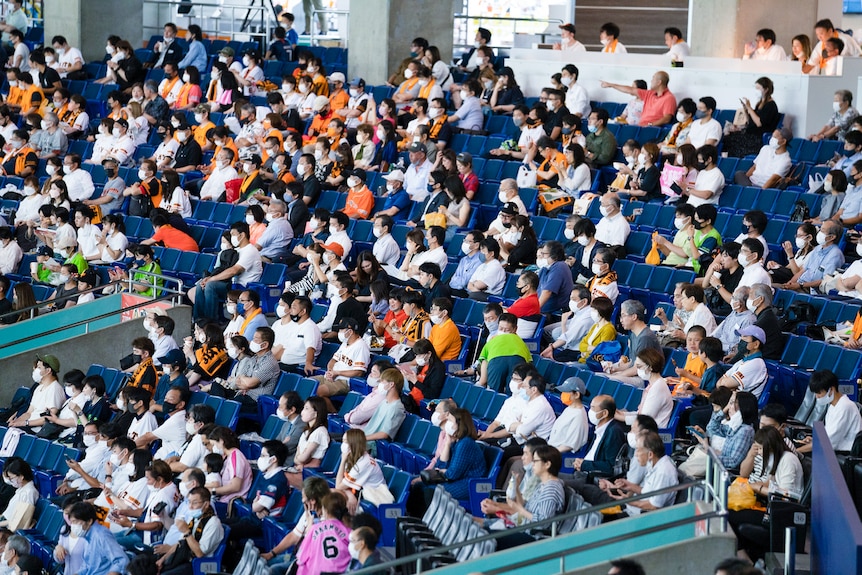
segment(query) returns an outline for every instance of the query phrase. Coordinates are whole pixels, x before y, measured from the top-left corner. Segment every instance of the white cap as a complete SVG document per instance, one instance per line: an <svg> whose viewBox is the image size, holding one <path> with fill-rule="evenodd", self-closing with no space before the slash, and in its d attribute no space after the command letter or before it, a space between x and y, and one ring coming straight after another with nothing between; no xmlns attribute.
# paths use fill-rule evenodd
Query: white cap
<svg viewBox="0 0 862 575"><path fill-rule="evenodd" d="M396 169L387 174L383 176L383 179L390 181L395 181L404 182L404 173L400 170Z"/></svg>
<svg viewBox="0 0 862 575"><path fill-rule="evenodd" d="M345 83L346 79L345 75L341 72L334 72L328 77L329 81L336 82L340 82Z"/></svg>

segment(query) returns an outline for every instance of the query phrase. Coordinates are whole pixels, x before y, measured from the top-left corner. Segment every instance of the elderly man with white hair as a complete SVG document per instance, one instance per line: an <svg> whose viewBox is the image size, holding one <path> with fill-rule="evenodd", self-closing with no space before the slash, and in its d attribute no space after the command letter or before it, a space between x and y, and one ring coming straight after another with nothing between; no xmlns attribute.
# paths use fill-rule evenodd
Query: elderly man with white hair
<svg viewBox="0 0 862 575"><path fill-rule="evenodd" d="M753 312L747 309L746 303L749 298L750 288L743 286L736 289L732 294L730 303L732 311L715 329L709 336L720 339L725 355L735 353L739 340L735 332L753 324L756 318Z"/></svg>
<svg viewBox="0 0 862 575"><path fill-rule="evenodd" d="M53 111L45 114L41 122L41 128L32 135L31 144L37 153L40 160L57 156L65 152L68 146L68 139L65 133L60 129L58 116Z"/></svg>
<svg viewBox="0 0 862 575"><path fill-rule="evenodd" d="M282 200L272 199L266 210L267 227L254 245L260 251L261 257L264 261L271 262L287 255L290 244L294 236L294 230L286 216L287 206Z"/></svg>

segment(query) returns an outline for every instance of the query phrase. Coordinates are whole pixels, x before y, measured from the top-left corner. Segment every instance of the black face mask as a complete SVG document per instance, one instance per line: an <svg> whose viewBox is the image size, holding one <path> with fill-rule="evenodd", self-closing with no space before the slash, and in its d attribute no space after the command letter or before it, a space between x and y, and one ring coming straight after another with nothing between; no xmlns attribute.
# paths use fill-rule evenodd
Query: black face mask
<svg viewBox="0 0 862 575"><path fill-rule="evenodd" d="M177 406L178 405L170 402L164 401L163 404L163 413L171 413L176 410Z"/></svg>
<svg viewBox="0 0 862 575"><path fill-rule="evenodd" d="M132 356L135 363L140 363L142 360L142 356L139 354L133 354Z"/></svg>
<svg viewBox="0 0 862 575"><path fill-rule="evenodd" d="M696 220L693 220L693 225L696 230L701 230L704 226L705 225L704 222L700 222Z"/></svg>
<svg viewBox="0 0 862 575"><path fill-rule="evenodd" d="M706 163L704 162L697 162L695 166L698 170L699 171L701 171L705 169L706 167Z"/></svg>
<svg viewBox="0 0 862 575"><path fill-rule="evenodd" d="M290 319L294 322L298 322L300 318L300 316L291 314L290 317Z"/></svg>
<svg viewBox="0 0 862 575"><path fill-rule="evenodd" d="M502 222L503 227L507 229L508 229L511 227L512 223L510 222Z"/></svg>
<svg viewBox="0 0 862 575"><path fill-rule="evenodd" d="M739 340L741 341L738 344L737 349L738 353L742 355L747 355L748 351L747 347L748 343L743 340Z"/></svg>

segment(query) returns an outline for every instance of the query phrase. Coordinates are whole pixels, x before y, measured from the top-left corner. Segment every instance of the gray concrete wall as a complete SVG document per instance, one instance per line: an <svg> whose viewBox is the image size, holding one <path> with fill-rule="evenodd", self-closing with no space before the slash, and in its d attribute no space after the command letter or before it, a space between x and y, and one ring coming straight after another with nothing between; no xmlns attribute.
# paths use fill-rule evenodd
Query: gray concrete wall
<svg viewBox="0 0 862 575"><path fill-rule="evenodd" d="M756 2L741 0L692 0L690 17L692 25L688 38L694 56L742 58L744 43L753 41L757 29L770 28L775 31L778 43L790 54L792 37L799 34L807 34L816 43L813 34L813 25L818 19L818 11L822 4L832 1L806 0L795 0L792 10L787 10L788 5L786 0L763 0ZM776 18L775 14L781 14L781 18Z"/></svg>
<svg viewBox="0 0 862 575"><path fill-rule="evenodd" d="M110 367L119 368L119 359L131 353L131 343L135 338L147 335L140 320L128 321L56 344L33 349L23 353L0 359L0 405L8 405L17 387L33 385L31 374L33 367L33 361L37 354L54 354L60 361L60 374L76 368L85 372L91 364L97 363ZM174 336L179 344L185 336L190 335L191 323L191 308L187 306L178 306L168 310L168 315L173 318L176 324Z"/></svg>
<svg viewBox="0 0 862 575"><path fill-rule="evenodd" d="M687 541L656 548L648 552L635 555L626 555L625 558L636 560L643 566L646 573L668 575L683 575L712 573L714 565L725 559L736 556L736 539L732 533L700 537ZM578 569L566 571L566 575L606 575L611 567L609 562Z"/></svg>
<svg viewBox="0 0 862 575"><path fill-rule="evenodd" d="M429 2L422 0L365 0L353 4L349 18L349 57L348 68L351 76L361 76L369 85L383 84L391 73L408 54L412 39L419 36L427 38L430 45L436 45L440 50L442 59L447 62L451 59L453 34L453 14L451 2Z"/></svg>
<svg viewBox="0 0 862 575"><path fill-rule="evenodd" d="M136 48L141 47L142 35L142 2L138 0L44 0L45 28L46 43L55 35L64 35L71 45L80 49L86 61L100 60L104 57L107 35L115 34L127 40Z"/></svg>

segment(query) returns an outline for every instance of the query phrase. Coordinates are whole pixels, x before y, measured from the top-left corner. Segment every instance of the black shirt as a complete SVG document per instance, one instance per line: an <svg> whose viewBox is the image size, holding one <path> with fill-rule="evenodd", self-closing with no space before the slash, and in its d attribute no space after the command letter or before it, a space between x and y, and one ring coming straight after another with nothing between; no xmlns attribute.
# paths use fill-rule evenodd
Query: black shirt
<svg viewBox="0 0 862 575"><path fill-rule="evenodd" d="M715 288L710 287L706 291L705 295L707 305L714 314L728 316L732 311L731 305L724 300ZM733 293L738 286L744 272L743 266L738 266L734 272L730 273L726 270L721 270L721 283L728 292Z"/></svg>
<svg viewBox="0 0 862 575"><path fill-rule="evenodd" d="M313 173L310 173L302 182L304 189L304 198L311 198L307 205L312 206L316 205L316 203L321 192L321 187L320 183Z"/></svg>
<svg viewBox="0 0 862 575"><path fill-rule="evenodd" d="M0 316L9 312L13 311L13 306L11 301L7 298L3 298L0 302ZM15 323L17 318L14 316L10 316L5 318L0 318L0 323L6 324L10 324Z"/></svg>
<svg viewBox="0 0 862 575"><path fill-rule="evenodd" d="M333 324L333 326L337 325L343 318L352 318L358 323L359 327L358 334L363 334L366 328L368 319L367 313L365 307L352 296L339 304Z"/></svg>
<svg viewBox="0 0 862 575"><path fill-rule="evenodd" d="M189 137L184 143L180 144L175 155L175 161L174 168L183 168L189 166L196 166L201 165L202 151L199 145L193 138Z"/></svg>
<svg viewBox="0 0 862 575"><path fill-rule="evenodd" d="M45 71L37 73L40 86L44 89L54 88L54 83L60 83L61 79L58 72L52 68L46 66Z"/></svg>
<svg viewBox="0 0 862 575"><path fill-rule="evenodd" d="M548 137L550 137L555 127L562 127L562 118L570 113L566 107L563 105L557 110L549 113L543 127Z"/></svg>
<svg viewBox="0 0 862 575"><path fill-rule="evenodd" d="M422 290L425 296L426 304L425 309L430 310L434 299L442 297L451 298L451 290L448 284L438 280L431 288L423 288Z"/></svg>

